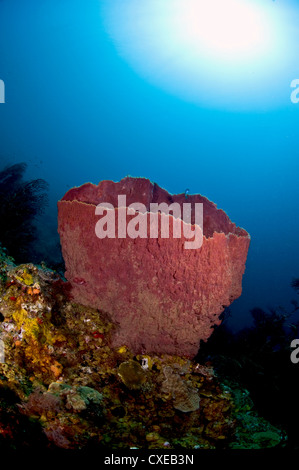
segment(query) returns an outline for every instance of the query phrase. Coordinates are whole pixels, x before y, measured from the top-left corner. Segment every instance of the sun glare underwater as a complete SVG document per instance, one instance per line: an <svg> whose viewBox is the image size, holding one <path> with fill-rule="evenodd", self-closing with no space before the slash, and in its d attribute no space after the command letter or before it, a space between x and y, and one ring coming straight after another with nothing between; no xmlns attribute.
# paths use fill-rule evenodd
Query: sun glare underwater
<svg viewBox="0 0 299 470"><path fill-rule="evenodd" d="M248 0L150 0L144 1L128 0L124 2L103 2L102 10L107 30L119 53L136 71L150 82L183 99L208 107L240 111L267 109L278 106L285 101L282 83L286 79L285 72L292 60L292 31L288 28L290 16L294 13L291 7L273 8L273 1Z"/></svg>

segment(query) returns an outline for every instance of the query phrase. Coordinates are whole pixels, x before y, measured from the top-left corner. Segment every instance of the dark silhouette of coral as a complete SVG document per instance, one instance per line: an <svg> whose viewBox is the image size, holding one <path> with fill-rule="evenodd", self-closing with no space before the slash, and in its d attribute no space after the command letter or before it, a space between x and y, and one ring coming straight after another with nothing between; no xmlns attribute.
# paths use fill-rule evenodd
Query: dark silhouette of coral
<svg viewBox="0 0 299 470"><path fill-rule="evenodd" d="M299 278L295 278L293 279L291 284L293 288L297 291L299 291Z"/></svg>
<svg viewBox="0 0 299 470"><path fill-rule="evenodd" d="M238 384L247 389L259 413L273 424L280 427L286 431L290 447L299 449L298 442L299 434L297 425L299 418L299 411L297 403L298 377L298 365L291 362L290 355L292 350L290 346L293 339L299 338L299 321L294 319L299 310L299 303L293 299L289 310L280 307L266 311L257 307L250 311L253 321L253 325L243 329L237 333L233 333L229 328L225 319L220 326L216 327L214 333L206 343L201 346L197 359L201 363L211 361L218 375L225 381ZM299 294L299 278L290 283Z"/></svg>
<svg viewBox="0 0 299 470"><path fill-rule="evenodd" d="M42 179L37 179L29 181L24 181L23 178L26 167L26 163L19 163L4 168L0 173L0 218L1 222L0 229L0 242L7 250L9 254L19 263L28 261L32 258L31 254L33 243L36 238L36 232L35 225L36 217L42 214L47 202L47 194L48 184Z"/></svg>

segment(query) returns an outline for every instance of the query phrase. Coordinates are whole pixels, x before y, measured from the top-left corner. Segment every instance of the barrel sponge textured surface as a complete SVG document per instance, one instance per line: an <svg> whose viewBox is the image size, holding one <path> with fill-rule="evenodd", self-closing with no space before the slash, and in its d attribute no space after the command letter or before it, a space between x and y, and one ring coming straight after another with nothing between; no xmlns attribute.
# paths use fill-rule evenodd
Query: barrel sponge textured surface
<svg viewBox="0 0 299 470"><path fill-rule="evenodd" d="M219 316L225 308L241 295L243 274L250 241L250 237L246 231L232 223L224 211L217 209L216 205L201 195L191 195L186 199L185 194L173 195L146 179L127 177L119 182L103 181L96 186L88 183L80 187L69 190L58 203L58 228L66 270L65 277L71 283L73 299L78 303L96 308L107 313L116 325L111 341L114 347L126 345L137 353L164 353L190 357L195 356L199 348L200 340L206 341L213 331L213 326L220 323ZM150 203L177 202L181 205L186 202L193 204L197 202L203 203L203 243L199 249L184 249L185 237L173 238L171 230L173 219L171 214L158 213L159 224L164 216L169 219L170 237L144 238L118 238L118 216L127 212L127 207L117 208L118 195L126 195L127 206L133 202L143 203L147 210L142 216L150 223ZM115 207L116 237L99 239L96 235L95 226L100 217L95 214L96 205L102 202L109 203ZM196 222L192 213L191 225Z"/></svg>

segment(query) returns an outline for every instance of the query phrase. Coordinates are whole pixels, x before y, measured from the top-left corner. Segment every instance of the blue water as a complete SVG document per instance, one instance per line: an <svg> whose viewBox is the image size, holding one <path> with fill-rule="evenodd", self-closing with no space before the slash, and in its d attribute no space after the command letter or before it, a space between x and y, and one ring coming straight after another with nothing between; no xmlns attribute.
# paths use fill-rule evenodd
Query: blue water
<svg viewBox="0 0 299 470"><path fill-rule="evenodd" d="M50 204L40 227L46 250L49 235L56 237L56 202L71 187L90 181L96 183L104 179L119 180L127 175L147 177L172 193L183 193L187 187L191 193L202 193L227 212L231 220L248 231L252 238L244 277L242 295L232 306L231 326L238 328L250 320L249 310L256 306L264 308L281 305L289 309L291 299L296 296L290 285L292 278L299 276L299 252L298 247L299 153L298 149L299 105L290 101L291 81L299 77L299 22L299 4L291 1L269 1L272 8L292 8L292 15L287 15L290 36L287 61L283 61L278 52L276 63L282 63L283 72L280 77L269 75L263 85L268 93L265 102L258 92L254 109L241 108L203 104L183 97L152 79L132 64L120 50L107 28L103 5L107 8L107 1L88 0L1 0L0 5L0 78L5 82L5 103L0 105L0 152L2 163L28 162L27 178L45 178L50 183ZM220 78L217 93L222 93ZM282 32L278 28L276 40ZM254 87L250 92L254 101Z"/></svg>

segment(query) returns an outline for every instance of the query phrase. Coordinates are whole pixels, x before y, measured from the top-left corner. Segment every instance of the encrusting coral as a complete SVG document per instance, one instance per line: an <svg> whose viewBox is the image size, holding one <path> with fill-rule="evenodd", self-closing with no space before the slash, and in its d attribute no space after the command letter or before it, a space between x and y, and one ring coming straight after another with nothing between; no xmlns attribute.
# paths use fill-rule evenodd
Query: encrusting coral
<svg viewBox="0 0 299 470"><path fill-rule="evenodd" d="M0 443L10 447L20 448L37 445L42 448L55 448L74 449L111 447L115 448L220 448L280 445L284 440L281 432L257 416L248 399L240 405L235 391L219 383L210 365L200 364L182 357L167 355L135 355L126 344L116 349L111 346L111 337L116 325L102 312L73 302L69 294L69 285L54 272L44 266L29 264L16 266L0 247L0 338L4 347L5 355L0 365ZM248 423L244 418L249 409L251 418L255 417L254 432L257 438L253 444Z"/></svg>
<svg viewBox="0 0 299 470"><path fill-rule="evenodd" d="M163 366L163 372L165 379L162 384L162 392L171 394L173 398L173 407L183 412L188 412L197 410L199 407L200 400L197 389L191 386L179 376L179 374L173 370L170 366Z"/></svg>

